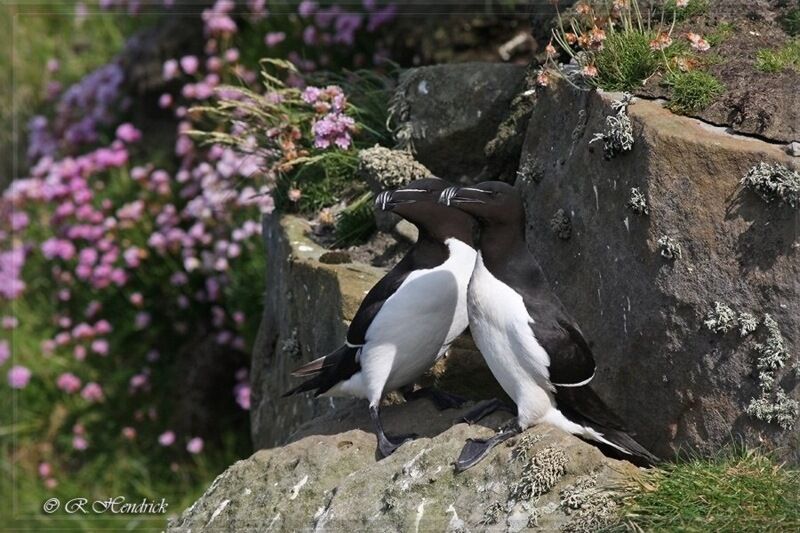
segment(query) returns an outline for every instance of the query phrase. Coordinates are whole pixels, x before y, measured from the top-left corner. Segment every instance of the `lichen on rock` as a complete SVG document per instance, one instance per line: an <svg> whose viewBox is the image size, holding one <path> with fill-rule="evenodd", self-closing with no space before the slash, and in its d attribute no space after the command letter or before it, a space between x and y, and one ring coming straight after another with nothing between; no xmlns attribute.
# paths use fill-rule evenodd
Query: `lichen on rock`
<svg viewBox="0 0 800 533"><path fill-rule="evenodd" d="M675 239L669 236L664 235L656 242L661 249L660 254L664 257L668 259L674 260L682 258L682 248L679 242Z"/></svg>
<svg viewBox="0 0 800 533"><path fill-rule="evenodd" d="M515 501L527 501L550 490L566 472L567 458L563 451L557 448L549 446L536 453L523 467L520 478L511 486L509 497Z"/></svg>
<svg viewBox="0 0 800 533"><path fill-rule="evenodd" d="M791 169L781 164L770 164L762 161L750 169L741 181L744 186L754 190L767 204L777 200L794 208L800 206L800 172Z"/></svg>
<svg viewBox="0 0 800 533"><path fill-rule="evenodd" d="M644 195L637 187L633 187L630 192L631 196L626 205L636 214L645 215L649 215L649 208L646 197Z"/></svg>
<svg viewBox="0 0 800 533"><path fill-rule="evenodd" d="M431 172L423 165L415 160L409 152L401 150L394 150L377 145L360 151L358 155L358 172L374 189L397 188L413 180L432 176Z"/></svg>
<svg viewBox="0 0 800 533"><path fill-rule="evenodd" d="M724 303L718 301L714 303L713 307L708 313L704 323L707 328L713 332L723 334L728 332L735 328L737 324L737 316L734 310Z"/></svg>
<svg viewBox="0 0 800 533"><path fill-rule="evenodd" d="M550 227L554 234L559 238L563 240L569 240L572 233L572 227L570 218L563 209L558 209L554 214L550 221Z"/></svg>
<svg viewBox="0 0 800 533"><path fill-rule="evenodd" d="M632 150L634 143L633 128L627 112L628 105L632 102L632 95L629 93L623 93L622 98L611 103L612 108L615 110L615 114L607 116L605 120L605 128L603 132L595 133L593 137L589 142L602 141L604 149L604 156L606 160L610 160L621 153Z"/></svg>

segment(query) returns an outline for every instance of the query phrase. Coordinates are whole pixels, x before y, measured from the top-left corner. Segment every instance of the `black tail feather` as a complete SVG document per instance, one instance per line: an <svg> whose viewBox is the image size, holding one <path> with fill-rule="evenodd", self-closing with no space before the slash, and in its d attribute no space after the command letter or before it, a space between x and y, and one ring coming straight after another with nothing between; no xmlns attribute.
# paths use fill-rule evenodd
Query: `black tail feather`
<svg viewBox="0 0 800 533"><path fill-rule="evenodd" d="M556 402L559 409L569 420L582 425L590 427L602 435L611 445L593 440L590 442L597 445L608 455L615 458L628 460L638 466L652 467L662 461L634 439L635 434L629 431L621 420L588 385L580 387L556 387Z"/></svg>
<svg viewBox="0 0 800 533"><path fill-rule="evenodd" d="M286 392L281 396L285 397L304 392L314 390L316 396L325 392L338 383L346 380L361 369L356 357L359 348L344 345L329 354L300 367L291 374L296 377L312 377Z"/></svg>

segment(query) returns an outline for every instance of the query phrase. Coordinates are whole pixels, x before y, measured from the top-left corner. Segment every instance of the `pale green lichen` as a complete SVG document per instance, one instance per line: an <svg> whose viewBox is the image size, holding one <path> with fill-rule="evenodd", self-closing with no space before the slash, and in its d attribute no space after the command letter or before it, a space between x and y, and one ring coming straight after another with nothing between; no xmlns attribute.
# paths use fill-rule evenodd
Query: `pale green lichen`
<svg viewBox="0 0 800 533"><path fill-rule="evenodd" d="M423 165L415 160L410 153L400 150L394 150L378 145L362 150L358 154L358 173L365 181L377 184L378 188L397 188L413 180L432 176L431 172Z"/></svg>
<svg viewBox="0 0 800 533"><path fill-rule="evenodd" d="M633 130L632 125L627 113L627 109L632 99L631 93L623 93L622 99L611 103L612 108L616 111L615 115L610 115L605 118L605 129L603 132L595 133L593 138L588 142L603 141L605 159L609 160L621 153L632 150L634 143Z"/></svg>
<svg viewBox="0 0 800 533"><path fill-rule="evenodd" d="M569 217L563 209L559 209L554 214L549 223L551 230L557 237L563 240L570 240L572 229L571 221Z"/></svg>
<svg viewBox="0 0 800 533"><path fill-rule="evenodd" d="M567 457L564 451L553 446L549 446L538 452L524 465L519 479L510 488L510 498L515 501L527 501L549 491L566 472Z"/></svg>
<svg viewBox="0 0 800 533"><path fill-rule="evenodd" d="M634 187L631 190L631 195L626 205L635 213L642 215L649 215L649 208L646 197L644 195L638 188Z"/></svg>
<svg viewBox="0 0 800 533"><path fill-rule="evenodd" d="M544 176L544 171L541 163L533 156L529 154L526 156L517 172L517 178L523 183L540 183Z"/></svg>
<svg viewBox="0 0 800 533"><path fill-rule="evenodd" d="M539 442L542 438L541 435L534 433L525 433L518 441L515 448L512 453L512 460L516 462L527 463L531 457L531 452L535 444Z"/></svg>
<svg viewBox="0 0 800 533"><path fill-rule="evenodd" d="M758 194L765 202L769 203L776 200L794 207L800 206L800 172L790 169L783 165L777 164L771 165L761 161L747 172L741 183Z"/></svg>
<svg viewBox="0 0 800 533"><path fill-rule="evenodd" d="M657 243L661 249L660 253L663 257L674 260L682 258L682 249L680 244L673 238L665 235L660 237Z"/></svg>
<svg viewBox="0 0 800 533"><path fill-rule="evenodd" d="M740 312L738 316L739 328L740 336L744 337L748 335L756 330L758 325L758 321L756 317L750 313L746 312Z"/></svg>
<svg viewBox="0 0 800 533"><path fill-rule="evenodd" d="M783 430L792 430L800 413L800 402L791 398L782 390L779 388L773 398L768 392L762 392L761 396L752 400L746 410L748 414L760 420L770 423L774 422L780 426Z"/></svg>
<svg viewBox="0 0 800 533"><path fill-rule="evenodd" d="M716 301L712 309L708 313L706 318L704 324L708 329L716 333L727 333L736 327L737 323L737 316L734 310L722 302Z"/></svg>
<svg viewBox="0 0 800 533"><path fill-rule="evenodd" d="M483 516L480 522L481 525L492 525L497 523L501 515L506 513L505 506L500 502L494 502L487 507L484 511Z"/></svg>
<svg viewBox="0 0 800 533"><path fill-rule="evenodd" d="M774 372L785 365L790 356L780 329L776 321L767 313L764 317L763 323L767 330L767 337L765 342L756 345L756 349L759 355L757 362L757 367L759 371L763 389L770 390L774 381Z"/></svg>
<svg viewBox="0 0 800 533"><path fill-rule="evenodd" d="M592 474L580 477L575 483L564 488L560 493L561 497L560 505L565 512L573 517L562 530L576 533L593 532L606 527L616 519L619 505L614 494L597 488L597 474Z"/></svg>

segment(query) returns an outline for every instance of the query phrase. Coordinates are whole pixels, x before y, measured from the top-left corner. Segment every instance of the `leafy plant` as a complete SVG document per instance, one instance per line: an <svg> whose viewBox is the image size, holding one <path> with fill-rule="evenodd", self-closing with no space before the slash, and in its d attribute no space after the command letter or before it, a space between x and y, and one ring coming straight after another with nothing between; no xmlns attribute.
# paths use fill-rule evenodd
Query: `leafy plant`
<svg viewBox="0 0 800 533"><path fill-rule="evenodd" d="M800 7L796 7L788 12L787 14L780 19L781 24L787 33L792 37L800 35Z"/></svg>
<svg viewBox="0 0 800 533"><path fill-rule="evenodd" d="M715 98L723 93L725 88L712 74L699 70L693 70L686 72L677 70L669 73L664 80L665 84L673 90L667 107L677 113L683 114L697 112L706 108Z"/></svg>
<svg viewBox="0 0 800 533"><path fill-rule="evenodd" d="M678 0L668 0L664 3L663 12L667 19L673 19L677 21L681 21L699 16L705 14L708 10L708 4L707 0L688 0L688 2L683 2L679 5Z"/></svg>
<svg viewBox="0 0 800 533"><path fill-rule="evenodd" d="M757 52L756 68L764 72L775 73L790 68L800 72L800 39L796 39L786 44L785 46L777 50L770 50L764 49Z"/></svg>
<svg viewBox="0 0 800 533"><path fill-rule="evenodd" d="M366 241L375 230L375 221L372 203L373 203L373 194L370 192L366 192L350 204L338 214L335 226L336 246L346 246L360 244Z"/></svg>

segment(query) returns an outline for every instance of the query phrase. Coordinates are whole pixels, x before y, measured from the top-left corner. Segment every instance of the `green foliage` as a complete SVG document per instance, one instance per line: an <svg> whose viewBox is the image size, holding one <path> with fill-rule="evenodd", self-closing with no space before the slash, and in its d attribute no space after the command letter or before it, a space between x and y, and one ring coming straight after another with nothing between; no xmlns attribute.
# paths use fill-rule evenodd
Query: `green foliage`
<svg viewBox="0 0 800 533"><path fill-rule="evenodd" d="M688 72L676 71L670 72L665 79L665 84L672 88L672 94L667 107L674 112L683 114L701 111L707 107L713 100L724 92L725 88L712 74L699 70L693 70Z"/></svg>
<svg viewBox="0 0 800 533"><path fill-rule="evenodd" d="M736 32L736 27L732 23L726 22L721 22L715 29L713 32L707 35L706 39L711 46L714 47L719 45L731 37Z"/></svg>
<svg viewBox="0 0 800 533"><path fill-rule="evenodd" d="M763 72L774 73L787 69L793 69L800 72L800 39L796 39L791 41L782 48L775 50L761 49L757 54L756 67Z"/></svg>
<svg viewBox="0 0 800 533"><path fill-rule="evenodd" d="M643 490L627 502L622 514L622 523L614 529L644 531L718 531L737 532L792 531L800 528L800 471L780 466L769 457L756 451L746 451L740 448L727 450L710 459L692 457L647 473L642 481Z"/></svg>
<svg viewBox="0 0 800 533"><path fill-rule="evenodd" d="M796 7L788 12L787 14L780 19L781 24L786 32L793 37L800 35L800 7Z"/></svg>
<svg viewBox="0 0 800 533"><path fill-rule="evenodd" d="M660 54L653 51L648 43L657 35L651 32L643 32L633 29L629 31L615 31L610 33L604 44L603 48L595 54L595 65L599 71L596 81L597 86L605 90L614 91L625 91L634 89L641 86L643 82L657 71L661 64Z"/></svg>
<svg viewBox="0 0 800 533"><path fill-rule="evenodd" d="M373 196L371 192L367 192L349 205L338 214L335 226L336 246L348 246L364 243L371 235L375 229L375 222L373 208Z"/></svg>
<svg viewBox="0 0 800 533"><path fill-rule="evenodd" d="M664 5L663 12L666 18L670 20L682 21L696 17L705 14L708 10L708 0L690 0L686 6L678 8L676 0L667 0Z"/></svg>

